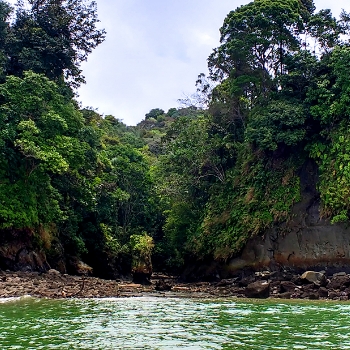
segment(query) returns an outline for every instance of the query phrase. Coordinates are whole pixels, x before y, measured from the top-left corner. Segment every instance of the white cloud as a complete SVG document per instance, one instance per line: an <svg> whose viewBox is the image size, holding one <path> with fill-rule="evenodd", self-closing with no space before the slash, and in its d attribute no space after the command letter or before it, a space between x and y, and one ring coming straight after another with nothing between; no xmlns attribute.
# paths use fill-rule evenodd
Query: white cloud
<svg viewBox="0 0 350 350"><path fill-rule="evenodd" d="M87 62L82 65L87 84L79 89L80 99L84 106L97 107L100 113L111 114L122 119L128 124L137 124L151 108L161 108L165 110L171 107L178 107L177 99L182 98L184 93L190 94L195 91L195 82L199 73L206 72L207 58L215 47L219 45L219 29L229 11L234 10L239 6L251 2L247 0L101 0L97 0L98 10L101 26L107 29L107 40L91 54ZM339 15L341 8L349 7L348 0L339 0L335 3L331 3L327 0L315 0L318 9L330 7L335 15Z"/></svg>

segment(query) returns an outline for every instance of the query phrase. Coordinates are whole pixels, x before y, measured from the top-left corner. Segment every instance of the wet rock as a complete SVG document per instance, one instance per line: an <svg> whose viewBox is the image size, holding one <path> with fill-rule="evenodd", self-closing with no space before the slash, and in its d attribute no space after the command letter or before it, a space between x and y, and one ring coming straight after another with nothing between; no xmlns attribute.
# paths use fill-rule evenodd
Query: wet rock
<svg viewBox="0 0 350 350"><path fill-rule="evenodd" d="M318 300L319 298L319 294L315 292L311 293L309 293L308 298L308 299L313 300Z"/></svg>
<svg viewBox="0 0 350 350"><path fill-rule="evenodd" d="M216 283L216 286L219 287L231 286L235 283L236 279L237 278L232 278L230 279L223 279Z"/></svg>
<svg viewBox="0 0 350 350"><path fill-rule="evenodd" d="M338 300L340 297L340 293L333 291L329 291L328 295L329 299L336 300Z"/></svg>
<svg viewBox="0 0 350 350"><path fill-rule="evenodd" d="M172 286L164 281L165 280L159 280L157 282L156 281L155 290L160 291L170 291L172 288Z"/></svg>
<svg viewBox="0 0 350 350"><path fill-rule="evenodd" d="M324 287L320 287L318 291L319 297L324 298L328 298L328 289Z"/></svg>
<svg viewBox="0 0 350 350"><path fill-rule="evenodd" d="M281 291L281 286L280 288L281 282L279 281L274 281L270 283L270 294L275 295L279 294Z"/></svg>
<svg viewBox="0 0 350 350"><path fill-rule="evenodd" d="M256 281L255 275L252 275L245 277L240 280L238 284L241 287L246 287L250 284L254 282L255 282L255 279Z"/></svg>
<svg viewBox="0 0 350 350"><path fill-rule="evenodd" d="M291 292L293 293L297 287L293 282L289 281L282 281L280 284L281 291L282 293L287 292Z"/></svg>
<svg viewBox="0 0 350 350"><path fill-rule="evenodd" d="M336 275L338 276L333 276L333 277L326 287L329 289L336 289L343 290L350 286L350 277L347 275Z"/></svg>
<svg viewBox="0 0 350 350"><path fill-rule="evenodd" d="M301 293L300 297L304 299L317 299L319 298L318 291L319 288L314 284L312 284L314 283L302 286ZM317 294L317 297L314 296Z"/></svg>
<svg viewBox="0 0 350 350"><path fill-rule="evenodd" d="M325 275L324 274L324 273L312 271L305 271L301 276L301 280L302 280L308 283L313 283L318 286L324 286L327 284L327 280Z"/></svg>
<svg viewBox="0 0 350 350"><path fill-rule="evenodd" d="M308 285L303 285L302 288L303 291L306 292L312 293L313 292L316 290L320 289L319 288L316 284L306 284Z"/></svg>
<svg viewBox="0 0 350 350"><path fill-rule="evenodd" d="M283 292L285 293L281 293L277 295L278 298L287 299L291 299L291 298L293 294L292 292Z"/></svg>
<svg viewBox="0 0 350 350"><path fill-rule="evenodd" d="M270 283L266 281L258 281L251 283L246 287L245 292L245 296L249 298L268 298L270 294Z"/></svg>
<svg viewBox="0 0 350 350"><path fill-rule="evenodd" d="M150 279L151 277L151 273L143 272L134 272L133 275L133 282L137 284L146 285L151 285Z"/></svg>
<svg viewBox="0 0 350 350"><path fill-rule="evenodd" d="M304 281L301 279L300 275L294 275L292 279L291 278L291 282L292 282L297 285L299 286L303 284Z"/></svg>
<svg viewBox="0 0 350 350"><path fill-rule="evenodd" d="M269 274L268 280L273 281L281 281L283 279L282 276L282 272L278 271L270 271Z"/></svg>

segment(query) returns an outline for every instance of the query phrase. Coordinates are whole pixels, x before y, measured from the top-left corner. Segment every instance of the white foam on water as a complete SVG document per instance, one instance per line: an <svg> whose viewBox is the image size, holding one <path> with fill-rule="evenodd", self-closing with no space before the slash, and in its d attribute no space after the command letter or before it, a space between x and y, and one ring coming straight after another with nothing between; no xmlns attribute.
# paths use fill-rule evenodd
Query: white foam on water
<svg viewBox="0 0 350 350"><path fill-rule="evenodd" d="M11 303L11 302L15 302L28 299L35 299L30 295L23 295L25 296L17 297L12 297L4 298L0 298L0 304Z"/></svg>

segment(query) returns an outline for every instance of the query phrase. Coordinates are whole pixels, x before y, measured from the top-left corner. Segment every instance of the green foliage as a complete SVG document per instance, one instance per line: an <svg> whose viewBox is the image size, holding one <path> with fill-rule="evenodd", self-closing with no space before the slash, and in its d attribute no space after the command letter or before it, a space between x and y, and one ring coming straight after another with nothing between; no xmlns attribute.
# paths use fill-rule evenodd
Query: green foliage
<svg viewBox="0 0 350 350"><path fill-rule="evenodd" d="M346 31L347 16L343 15L341 21L336 21L328 10L314 13L315 7L312 1L274 1L256 0L229 13L221 29L221 44L209 58L210 78L218 83L210 94L209 110L201 116L179 118L170 126L164 138L165 148L156 167L158 193L165 209L164 241L163 246L168 255L168 263L178 266L194 259L208 258L226 259L238 252L252 236L263 233L277 223L285 222L290 218L293 205L301 199L300 180L297 173L314 145L318 144L327 149L335 142L323 138L348 115L348 90L347 61L347 46L337 47L343 43L342 33ZM340 187L335 189L338 197L330 200L339 204L333 221L343 220L347 207L340 205ZM323 170L325 175L321 174L320 196L327 202L330 195L325 196L326 188L322 188L322 178L328 184L329 170ZM311 49L305 39L305 35L315 39L315 48ZM315 152L311 151L310 155L316 159ZM329 169L329 162L323 168Z"/></svg>
<svg viewBox="0 0 350 350"><path fill-rule="evenodd" d="M17 4L16 16L10 27L10 33L8 37L7 54L11 58L8 65L8 74L19 75L28 70L43 74L50 79L60 83L64 79L70 80L70 84L75 87L85 81L81 73L80 65L98 44L103 42L105 35L105 31L96 28L98 21L96 3L79 0L71 0L59 1L45 0L43 1L22 1Z"/></svg>
<svg viewBox="0 0 350 350"><path fill-rule="evenodd" d="M349 218L348 213L350 209L350 136L347 123L343 123L339 128L331 132L327 143L316 142L310 148L310 156L317 160L319 166L320 176L318 185L323 207L322 211L324 216L329 217L333 217L333 222L342 221L347 221Z"/></svg>
<svg viewBox="0 0 350 350"><path fill-rule="evenodd" d="M327 74L320 75L316 81L316 86L308 91L308 101L311 105L310 112L315 119L320 120L321 125L325 126L337 124L346 117L347 120L350 116L349 102L350 84L348 74L350 66L349 62L350 56L350 48L346 46L339 46L334 49L331 54L324 58L325 63L327 63Z"/></svg>
<svg viewBox="0 0 350 350"><path fill-rule="evenodd" d="M299 180L295 173L297 168L297 161L291 158L283 161L270 159L261 152L252 153L248 143L240 143L231 139L230 132L222 139L223 131L209 116L202 116L194 119L186 117L179 118L173 123L164 139L167 143L166 152L159 160L156 171L158 180L157 189L165 208L165 241L163 248L168 256L167 263L170 268L179 268L191 255L200 258L212 256L218 259L225 259L240 250L248 239L270 227L274 224L289 219L292 205L300 199L300 189ZM271 106L271 111L288 126L288 121L293 126L298 124L287 109L285 116L280 116ZM288 134L288 131L279 130L279 125L275 126L271 123L266 125L277 133L275 137L279 142L289 142L288 138L282 138L278 133ZM293 106L303 120L300 106ZM289 131L291 145L296 133ZM282 109L287 106L275 104ZM264 122L268 124L268 116Z"/></svg>
<svg viewBox="0 0 350 350"><path fill-rule="evenodd" d="M275 160L266 158L259 154L248 153L242 149L243 153L240 156L240 160L235 169L228 173L225 185L219 188L215 187L207 204L204 219L199 230L189 243L191 248L199 255L204 256L209 253L217 259L226 259L238 252L243 248L248 239L257 234L261 234L273 225L290 219L292 206L300 200L300 182L295 170L299 162L295 159Z"/></svg>
<svg viewBox="0 0 350 350"><path fill-rule="evenodd" d="M130 237L130 241L131 251L135 254L139 256L144 258L149 257L154 247L153 239L145 232L142 233L144 234L139 234L131 235Z"/></svg>
<svg viewBox="0 0 350 350"><path fill-rule="evenodd" d="M156 119L160 116L164 114L164 110L158 108L154 108L156 109L152 109L149 113L148 112L145 116L146 119L152 119L150 118Z"/></svg>
<svg viewBox="0 0 350 350"><path fill-rule="evenodd" d="M134 132L112 116L105 119L92 110L79 111L70 99L60 94L60 89L56 84L45 77L32 72L24 72L23 78L11 76L0 87L1 102L0 107L0 151L2 156L0 162L0 229L11 228L37 230L42 226L53 227L67 254L74 255L83 255L89 258L106 256L106 260L115 259L128 252L125 248L132 233L138 232L140 227L153 233L157 221L156 202L152 200L152 186L149 170L151 159L142 142Z"/></svg>
<svg viewBox="0 0 350 350"><path fill-rule="evenodd" d="M101 222L100 226L104 239L104 244L106 251L107 249L108 254L117 256L121 251L122 249L121 245L118 239L113 233L113 229L105 224Z"/></svg>
<svg viewBox="0 0 350 350"><path fill-rule="evenodd" d="M63 218L58 203L60 195L52 186L50 175L59 174L69 171L71 156L77 143L74 135L82 124L81 115L75 109L72 104L61 95L57 86L46 78L31 72L26 72L23 79L12 76L8 77L5 83L0 86L0 93L2 100L0 107L1 131L1 170L3 180L1 184L2 205L1 216L2 227L13 227L17 228L34 227L40 223L47 224Z"/></svg>
<svg viewBox="0 0 350 350"><path fill-rule="evenodd" d="M260 148L266 150L275 150L282 144L289 146L294 146L303 141L306 134L305 121L307 117L302 105L296 103L281 101L271 101L265 108L260 106L254 110L251 114L249 122L245 132L246 140L254 143Z"/></svg>
<svg viewBox="0 0 350 350"><path fill-rule="evenodd" d="M221 35L221 46L208 58L212 76L216 80L234 75L235 77L246 76L246 82L242 82L241 86L249 89L250 82L256 92L264 94L264 90L269 82L268 72L275 75L283 71L283 60L286 54L300 49L300 41L297 34L303 28L302 9L298 0L283 1L279 0L257 0L234 10L228 14L220 31ZM255 82L248 78L250 75Z"/></svg>
<svg viewBox="0 0 350 350"><path fill-rule="evenodd" d="M135 273L137 272L148 273L152 272L151 255L154 245L153 239L145 232L141 234L130 235L130 245L133 259L132 262L132 272Z"/></svg>
<svg viewBox="0 0 350 350"><path fill-rule="evenodd" d="M210 175L209 165L206 169L208 177L199 172L204 170L200 162L201 159L206 159L207 165L210 158L207 153L201 158L198 153L192 154L192 146L197 145L195 152L203 152L207 147L212 153L216 148L215 139L205 138L205 128L200 131L199 125L205 121L199 120L188 121L174 140L168 147L169 154L161 158L158 171L166 174L159 187L161 198L165 195L167 209L164 213L166 220L164 227L166 243L164 248L168 253L168 265L173 268L181 266L188 257L193 256L200 258L211 256L217 259L226 259L239 251L250 237L263 232L277 222L282 222L290 218L292 205L300 200L300 184L296 171L301 164L298 159L270 159L261 152L252 153L247 143L236 145L235 149L237 162L228 168L222 167L223 175L221 181ZM200 136L196 138L191 131L190 121ZM204 142L198 144L198 138Z"/></svg>

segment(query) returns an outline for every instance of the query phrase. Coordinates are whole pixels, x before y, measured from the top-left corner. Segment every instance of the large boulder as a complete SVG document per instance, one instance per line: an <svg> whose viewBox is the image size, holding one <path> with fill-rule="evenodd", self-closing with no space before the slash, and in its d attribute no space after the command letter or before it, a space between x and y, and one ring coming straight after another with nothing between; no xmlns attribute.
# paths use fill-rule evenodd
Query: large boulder
<svg viewBox="0 0 350 350"><path fill-rule="evenodd" d="M313 283L318 286L325 286L327 283L327 279L324 273L312 271L305 271L301 276L301 280L306 282L309 283Z"/></svg>
<svg viewBox="0 0 350 350"><path fill-rule="evenodd" d="M67 267L68 273L73 274L71 275L91 276L93 273L93 268L82 261L76 257L70 257L67 261Z"/></svg>
<svg viewBox="0 0 350 350"><path fill-rule="evenodd" d="M266 281L258 281L251 283L246 287L245 292L245 296L249 298L268 298L270 295L270 283Z"/></svg>
<svg viewBox="0 0 350 350"><path fill-rule="evenodd" d="M50 248L47 249L46 252L47 259L52 269L55 269L64 274L67 272L66 265L66 261L64 249L61 243L56 236L55 238L53 238L51 243Z"/></svg>

